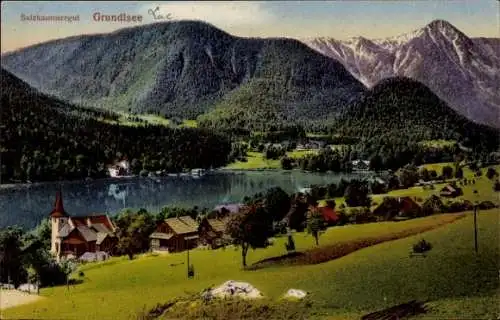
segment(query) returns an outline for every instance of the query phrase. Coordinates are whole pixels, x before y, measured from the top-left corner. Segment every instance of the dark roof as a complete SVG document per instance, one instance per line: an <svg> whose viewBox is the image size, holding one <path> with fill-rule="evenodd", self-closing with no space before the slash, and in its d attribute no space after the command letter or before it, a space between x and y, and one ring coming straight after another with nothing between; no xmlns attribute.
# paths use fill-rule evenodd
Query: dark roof
<svg viewBox="0 0 500 320"><path fill-rule="evenodd" d="M171 233L167 233L155 232L150 235L150 238L157 239L169 240L170 239L175 235Z"/></svg>
<svg viewBox="0 0 500 320"><path fill-rule="evenodd" d="M457 190L452 186L448 184L449 185L445 185L441 190L442 191L456 192Z"/></svg>
<svg viewBox="0 0 500 320"><path fill-rule="evenodd" d="M57 191L56 196L54 207L50 214L50 217L55 218L66 217L70 216L65 212L63 205L63 202L62 195L61 191Z"/></svg>
<svg viewBox="0 0 500 320"><path fill-rule="evenodd" d="M70 217L71 220L75 226L88 226L88 220L92 226L100 224L101 225L111 232L114 230L114 226L110 220L107 215L99 214L97 215L93 214L95 215L80 216Z"/></svg>
<svg viewBox="0 0 500 320"><path fill-rule="evenodd" d="M109 230L107 226L101 223L91 224L91 228L93 228L98 232L107 234L112 232L113 231Z"/></svg>
<svg viewBox="0 0 500 320"><path fill-rule="evenodd" d="M230 218L224 218L220 219L207 219L207 221L210 226L214 231L219 232L224 232L226 225L229 219Z"/></svg>
<svg viewBox="0 0 500 320"><path fill-rule="evenodd" d="M80 233L85 240L85 241L89 242L96 241L97 239L97 233L92 230L86 226L77 226L76 228Z"/></svg>
<svg viewBox="0 0 500 320"><path fill-rule="evenodd" d="M96 244L101 244L109 235L109 233L107 233L97 232L96 239Z"/></svg>
<svg viewBox="0 0 500 320"><path fill-rule="evenodd" d="M64 237L68 236L71 231L72 231L72 227L67 223L63 224L65 225L62 225L58 232L58 237L64 238Z"/></svg>
<svg viewBox="0 0 500 320"><path fill-rule="evenodd" d="M189 216L180 216L182 217L170 218L165 220L165 223L177 234L183 234L197 232L198 230L198 225L194 219Z"/></svg>

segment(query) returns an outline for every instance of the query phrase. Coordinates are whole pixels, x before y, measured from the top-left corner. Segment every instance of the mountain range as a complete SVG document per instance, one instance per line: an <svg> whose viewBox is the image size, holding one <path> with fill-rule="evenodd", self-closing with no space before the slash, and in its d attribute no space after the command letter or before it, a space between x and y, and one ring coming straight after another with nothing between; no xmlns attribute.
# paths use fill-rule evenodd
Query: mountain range
<svg viewBox="0 0 500 320"><path fill-rule="evenodd" d="M288 39L254 39L235 37L206 23L194 21L172 21L119 30L108 34L78 36L42 43L6 54L2 58L2 66L37 89L73 103L89 106L105 107L144 113L158 113L168 117L194 118L213 109L229 93L251 98L254 93L245 88L260 86L264 82L266 88L275 88L276 113L283 117L304 118L317 117L336 112L361 96L367 88L357 80L337 61L314 51L298 40Z"/></svg>
<svg viewBox="0 0 500 320"><path fill-rule="evenodd" d="M496 127L500 127L500 38L470 38L445 20L435 20L419 30L393 38L371 40L361 37L357 37L344 41L326 37L301 40L315 50L339 61L359 80L368 87L372 87L383 79L399 76L407 77L418 81L426 85L452 108L469 119Z"/></svg>
<svg viewBox="0 0 500 320"><path fill-rule="evenodd" d="M499 98L495 90L498 77L498 39L470 39L447 22L435 21L418 31L396 38L381 40L358 38L344 42L324 38L304 41L282 38L263 39L235 37L207 23L196 21L173 21L123 29L106 34L76 36L42 43L2 55L2 67L42 92L78 105L136 112L160 114L166 117L199 118L201 125L210 127L264 131L298 121L328 122L352 132L341 123L351 123L363 128L372 121L370 114L374 112L387 113L375 122L382 127L381 119L389 120L395 129L415 125L419 129L411 129L419 139L458 135L465 137L456 125L490 133L481 126L469 126L466 118L498 127ZM450 124L450 134L442 134L441 120ZM382 82L384 90L373 90ZM364 136L368 131L363 129L356 132ZM375 92L384 92L391 100ZM390 83L383 80L395 77Z"/></svg>

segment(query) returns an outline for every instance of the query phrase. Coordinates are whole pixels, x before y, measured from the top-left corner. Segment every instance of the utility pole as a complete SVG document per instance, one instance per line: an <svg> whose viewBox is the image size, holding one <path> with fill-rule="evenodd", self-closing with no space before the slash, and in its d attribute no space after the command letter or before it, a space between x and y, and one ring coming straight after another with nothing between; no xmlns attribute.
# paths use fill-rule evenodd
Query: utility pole
<svg viewBox="0 0 500 320"><path fill-rule="evenodd" d="M477 204L475 204L474 207L474 240L475 252L477 255L478 251L478 247L477 230Z"/></svg>

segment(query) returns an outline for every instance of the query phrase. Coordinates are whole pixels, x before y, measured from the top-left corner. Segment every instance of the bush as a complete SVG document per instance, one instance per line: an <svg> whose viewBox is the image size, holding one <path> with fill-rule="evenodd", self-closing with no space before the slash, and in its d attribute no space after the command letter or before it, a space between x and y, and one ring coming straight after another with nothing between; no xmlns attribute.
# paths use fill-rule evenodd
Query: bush
<svg viewBox="0 0 500 320"><path fill-rule="evenodd" d="M465 200L463 201L457 201L451 202L453 201L448 202L443 211L447 213L454 213L472 210L474 206L473 205L470 201Z"/></svg>
<svg viewBox="0 0 500 320"><path fill-rule="evenodd" d="M293 164L292 159L286 156L281 159L281 165L283 170L291 170L293 168Z"/></svg>
<svg viewBox="0 0 500 320"><path fill-rule="evenodd" d="M353 223L358 224L365 223L374 222L378 219L373 215L368 207L355 207L353 208L349 208L347 212L346 212L349 223Z"/></svg>
<svg viewBox="0 0 500 320"><path fill-rule="evenodd" d="M453 176L453 168L449 166L444 166L442 169L442 175L443 179L451 179Z"/></svg>
<svg viewBox="0 0 500 320"><path fill-rule="evenodd" d="M498 174L496 170L494 168L490 167L487 170L486 174L487 178L491 180L495 178L495 177L499 175Z"/></svg>
<svg viewBox="0 0 500 320"><path fill-rule="evenodd" d="M478 208L482 210L487 210L491 209L496 208L496 206L493 202L489 201L481 201L483 202L479 203Z"/></svg>
<svg viewBox="0 0 500 320"><path fill-rule="evenodd" d="M494 184L493 186L493 190L496 192L500 192L500 181L497 180Z"/></svg>
<svg viewBox="0 0 500 320"><path fill-rule="evenodd" d="M285 243L285 247L288 253L289 252L294 252L296 250L295 243L292 236L290 235L289 234L287 243Z"/></svg>
<svg viewBox="0 0 500 320"><path fill-rule="evenodd" d="M431 250L432 248L432 247L431 243L427 242L426 240L422 239L414 245L413 246L413 252L416 253L423 253Z"/></svg>

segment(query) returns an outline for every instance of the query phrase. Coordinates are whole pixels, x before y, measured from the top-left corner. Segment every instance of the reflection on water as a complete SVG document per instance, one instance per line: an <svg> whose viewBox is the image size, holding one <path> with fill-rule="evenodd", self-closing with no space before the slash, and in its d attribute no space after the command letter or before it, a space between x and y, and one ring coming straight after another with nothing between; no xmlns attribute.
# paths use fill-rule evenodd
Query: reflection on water
<svg viewBox="0 0 500 320"><path fill-rule="evenodd" d="M62 184L64 204L66 211L72 215L83 215L95 212L115 214L124 208L145 208L149 211L157 212L165 205L188 207L197 206L203 208L212 208L218 204L242 201L243 197L252 195L277 185L290 193L295 192L311 184L320 184L337 183L341 178L350 179L355 175L337 174L315 174L299 172L265 171L266 172L224 173L203 176L197 179L190 177L134 178L121 180L103 180L83 182L66 182ZM24 227L31 228L40 222L51 210L59 183L46 183L27 187L20 187L0 189L0 228L15 224Z"/></svg>

